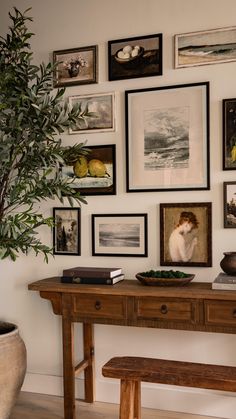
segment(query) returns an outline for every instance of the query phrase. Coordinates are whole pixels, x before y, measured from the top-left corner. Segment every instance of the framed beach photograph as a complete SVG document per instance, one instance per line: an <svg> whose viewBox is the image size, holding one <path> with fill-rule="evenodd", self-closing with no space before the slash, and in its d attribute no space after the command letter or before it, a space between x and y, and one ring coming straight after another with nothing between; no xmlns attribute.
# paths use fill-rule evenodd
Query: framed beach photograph
<svg viewBox="0 0 236 419"><path fill-rule="evenodd" d="M162 33L150 35L119 39L117 40L108 41L108 65L109 81L141 77L156 76L162 75Z"/></svg>
<svg viewBox="0 0 236 419"><path fill-rule="evenodd" d="M87 196L92 195L116 195L116 145L108 145L90 146L87 148L91 151L85 156L81 156L81 158L66 166L61 166L61 171L63 176L71 178L71 186L80 191L81 195Z"/></svg>
<svg viewBox="0 0 236 419"><path fill-rule="evenodd" d="M110 132L115 131L115 92L110 92L111 93L92 94L73 96L69 97L69 103L73 106L77 104L82 112L84 111L88 113L88 117L78 118L77 124L68 130L70 134L86 133L103 132Z"/></svg>
<svg viewBox="0 0 236 419"><path fill-rule="evenodd" d="M125 91L126 131L126 154L127 192L141 192L181 190L198 190L210 188L209 164L209 81L191 84L164 86L160 87Z"/></svg>
<svg viewBox="0 0 236 419"><path fill-rule="evenodd" d="M229 27L225 28L179 34L175 35L175 68L187 67L230 62L236 60L236 27Z"/></svg>
<svg viewBox="0 0 236 419"><path fill-rule="evenodd" d="M139 213L135 214L92 214L92 256L117 256L148 257L147 225L147 214Z"/></svg>
<svg viewBox="0 0 236 419"><path fill-rule="evenodd" d="M80 255L81 253L81 212L80 208L66 208L61 207L57 208L53 208L53 216L55 224L53 228L53 254L58 255Z"/></svg>
<svg viewBox="0 0 236 419"><path fill-rule="evenodd" d="M82 85L87 84L98 83L98 45L93 45L91 46L54 51L53 52L53 64L58 63L54 75L54 87L68 86L73 85Z"/></svg>
<svg viewBox="0 0 236 419"><path fill-rule="evenodd" d="M236 170L236 98L232 98L230 99L223 99L222 103L223 105L222 116L223 114L223 170Z"/></svg>
<svg viewBox="0 0 236 419"><path fill-rule="evenodd" d="M224 205L224 228L236 228L236 181L232 181L230 182L224 182L223 185Z"/></svg>
<svg viewBox="0 0 236 419"><path fill-rule="evenodd" d="M212 266L212 205L209 201L202 203L174 203L160 204L160 265L169 266L191 266L208 267Z"/></svg>

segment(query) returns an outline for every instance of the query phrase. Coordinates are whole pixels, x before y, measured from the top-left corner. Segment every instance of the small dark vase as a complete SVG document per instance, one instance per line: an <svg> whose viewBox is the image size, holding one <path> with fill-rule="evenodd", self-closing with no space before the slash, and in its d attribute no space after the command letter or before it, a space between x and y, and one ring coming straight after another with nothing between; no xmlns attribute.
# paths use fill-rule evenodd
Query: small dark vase
<svg viewBox="0 0 236 419"><path fill-rule="evenodd" d="M73 65L72 64L70 69L68 69L68 72L70 77L74 77L78 76L79 72L79 66Z"/></svg>
<svg viewBox="0 0 236 419"><path fill-rule="evenodd" d="M236 276L236 251L234 252L224 252L224 256L220 263L220 265L222 269L226 274Z"/></svg>

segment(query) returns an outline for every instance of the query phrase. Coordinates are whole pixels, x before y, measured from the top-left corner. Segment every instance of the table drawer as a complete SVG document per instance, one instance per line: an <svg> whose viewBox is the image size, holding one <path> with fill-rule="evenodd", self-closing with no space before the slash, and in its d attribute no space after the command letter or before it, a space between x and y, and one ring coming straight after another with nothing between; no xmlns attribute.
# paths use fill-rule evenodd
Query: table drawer
<svg viewBox="0 0 236 419"><path fill-rule="evenodd" d="M198 312L197 307L197 303L194 301L183 299L173 300L175 299L171 299L149 298L142 297L137 299L136 304L136 311L138 319L153 319L174 321L178 321L183 322L183 321L195 323L199 320Z"/></svg>
<svg viewBox="0 0 236 419"><path fill-rule="evenodd" d="M77 296L73 296L73 312L81 317L87 318L91 317L94 318L98 318L121 319L121 320L126 318L126 298L121 296L117 296L95 295L81 294Z"/></svg>
<svg viewBox="0 0 236 419"><path fill-rule="evenodd" d="M236 326L236 301L221 301L204 300L205 324L220 325L232 325Z"/></svg>

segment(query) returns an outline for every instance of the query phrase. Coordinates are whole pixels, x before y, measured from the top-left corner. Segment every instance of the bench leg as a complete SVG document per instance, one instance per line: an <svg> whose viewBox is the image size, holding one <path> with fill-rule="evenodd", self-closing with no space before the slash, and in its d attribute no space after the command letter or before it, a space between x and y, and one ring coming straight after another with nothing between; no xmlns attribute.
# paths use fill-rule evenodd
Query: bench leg
<svg viewBox="0 0 236 419"><path fill-rule="evenodd" d="M120 414L119 419L141 419L141 403L140 399L141 393L141 385L140 381L128 380L121 379L120 394Z"/></svg>

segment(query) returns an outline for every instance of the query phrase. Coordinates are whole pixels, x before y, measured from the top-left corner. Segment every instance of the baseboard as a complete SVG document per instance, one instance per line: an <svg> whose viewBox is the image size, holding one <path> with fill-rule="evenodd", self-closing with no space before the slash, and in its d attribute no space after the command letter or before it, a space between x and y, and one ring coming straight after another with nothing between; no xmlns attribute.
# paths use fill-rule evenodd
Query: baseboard
<svg viewBox="0 0 236 419"><path fill-rule="evenodd" d="M187 413L200 415L211 416L227 419L235 419L236 403L235 393L210 391L209 390L157 385L157 384L142 383L142 406L148 408ZM22 389L24 391L61 396L63 395L63 390L62 377L56 376L27 373ZM119 403L119 384L117 380L105 379L98 379L96 383L96 400L99 401L113 403ZM84 394L83 385L83 379L76 379L76 398L83 398Z"/></svg>

